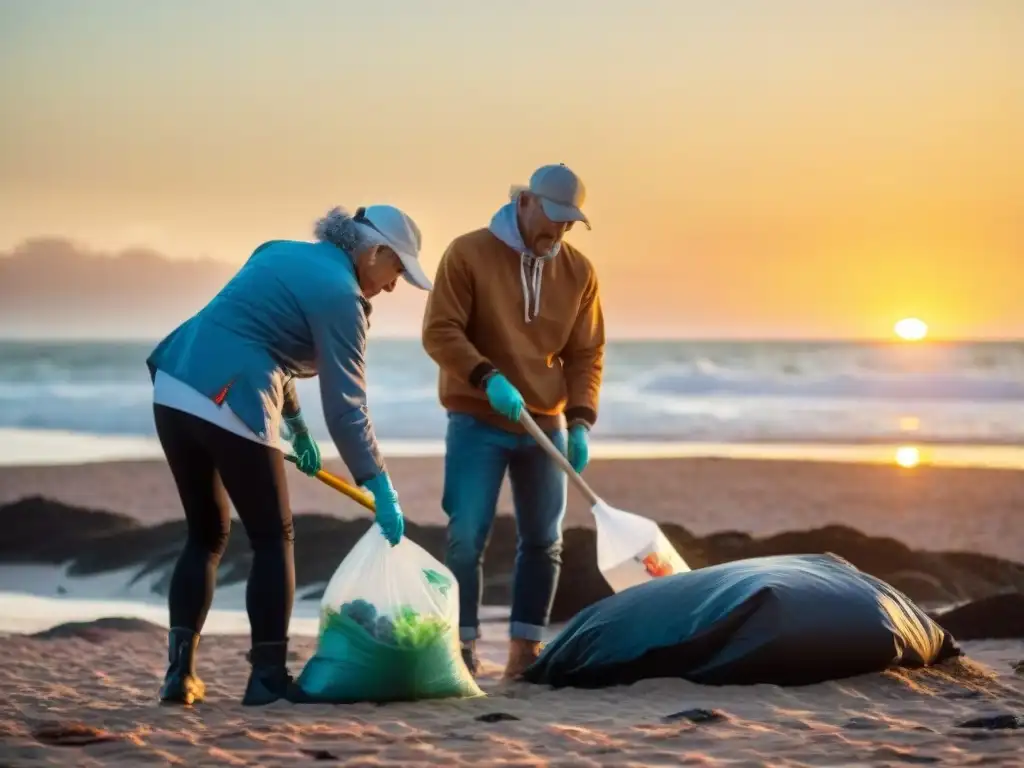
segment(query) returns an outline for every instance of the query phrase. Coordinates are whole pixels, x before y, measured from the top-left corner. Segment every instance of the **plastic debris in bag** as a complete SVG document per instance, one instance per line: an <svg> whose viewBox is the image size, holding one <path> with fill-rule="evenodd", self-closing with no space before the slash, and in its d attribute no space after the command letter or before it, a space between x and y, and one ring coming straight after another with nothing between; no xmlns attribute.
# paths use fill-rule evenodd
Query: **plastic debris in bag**
<svg viewBox="0 0 1024 768"><path fill-rule="evenodd" d="M395 547L391 547L374 524L354 547L335 572L322 597L317 649L296 681L311 700L328 703L381 702L484 695L462 660L458 635L458 585L451 572L412 540L405 538Z"/></svg>
<svg viewBox="0 0 1024 768"><path fill-rule="evenodd" d="M689 566L678 553L656 523L633 513L613 508L599 500L591 509L596 519L597 537L597 556L598 568L611 588L617 593L631 587L657 578L690 571Z"/></svg>

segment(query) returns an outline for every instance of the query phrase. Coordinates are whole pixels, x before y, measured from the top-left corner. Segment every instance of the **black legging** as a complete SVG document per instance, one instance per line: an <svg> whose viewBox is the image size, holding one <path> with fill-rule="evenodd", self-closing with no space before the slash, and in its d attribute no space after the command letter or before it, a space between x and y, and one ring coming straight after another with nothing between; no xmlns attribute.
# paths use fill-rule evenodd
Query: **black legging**
<svg viewBox="0 0 1024 768"><path fill-rule="evenodd" d="M170 625L201 632L212 601L219 561L227 544L230 527L230 498L244 527L254 553L245 597L253 644L286 640L295 587L292 516L287 494L283 455L280 451L234 434L189 414L159 405L153 406L157 433L175 480L187 520L187 540L174 569L169 592Z"/></svg>

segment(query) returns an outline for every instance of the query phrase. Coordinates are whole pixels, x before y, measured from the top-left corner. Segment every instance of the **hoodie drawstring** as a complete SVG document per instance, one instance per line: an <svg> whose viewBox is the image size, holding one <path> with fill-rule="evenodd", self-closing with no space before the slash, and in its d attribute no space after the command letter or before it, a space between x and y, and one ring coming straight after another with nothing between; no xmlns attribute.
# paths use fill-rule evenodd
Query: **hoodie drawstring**
<svg viewBox="0 0 1024 768"><path fill-rule="evenodd" d="M539 315L542 280L544 261L525 253L520 253L520 265L521 281L524 297L524 319L527 324ZM528 278L528 270L531 274Z"/></svg>

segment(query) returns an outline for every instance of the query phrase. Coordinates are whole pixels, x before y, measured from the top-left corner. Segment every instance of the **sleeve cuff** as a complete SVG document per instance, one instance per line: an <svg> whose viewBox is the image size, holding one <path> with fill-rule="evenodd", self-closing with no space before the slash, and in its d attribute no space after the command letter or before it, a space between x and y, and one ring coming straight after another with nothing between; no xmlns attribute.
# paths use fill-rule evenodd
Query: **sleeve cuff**
<svg viewBox="0 0 1024 768"><path fill-rule="evenodd" d="M353 473L353 481L356 486L368 490L371 494L375 493L368 486L377 478L382 475L387 477L387 468L383 460L384 459L380 459L375 471L357 476ZM386 480L390 485L390 479Z"/></svg>
<svg viewBox="0 0 1024 768"><path fill-rule="evenodd" d="M295 435L306 434L308 429L301 411L297 411L293 414L284 416L284 420L289 428Z"/></svg>
<svg viewBox="0 0 1024 768"><path fill-rule="evenodd" d="M596 411L591 408L580 406L570 408L565 411L565 417L569 425L578 424L584 425L589 431L597 421L597 416Z"/></svg>
<svg viewBox="0 0 1024 768"><path fill-rule="evenodd" d="M468 378L469 383L476 388L481 388L486 377L491 373L497 370L490 362L484 362L477 365L471 372Z"/></svg>

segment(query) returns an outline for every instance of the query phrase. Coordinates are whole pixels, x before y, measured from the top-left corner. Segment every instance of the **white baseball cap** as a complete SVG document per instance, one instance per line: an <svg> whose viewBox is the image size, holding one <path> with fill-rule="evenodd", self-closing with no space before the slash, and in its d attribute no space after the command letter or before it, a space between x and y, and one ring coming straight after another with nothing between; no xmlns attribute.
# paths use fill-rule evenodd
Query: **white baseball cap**
<svg viewBox="0 0 1024 768"><path fill-rule="evenodd" d="M372 231L374 236L395 251L403 266L403 277L415 287L428 291L432 290L432 283L424 271L419 259L419 254L422 242L421 232L413 219L399 209L389 205L375 205L357 209L353 220Z"/></svg>

